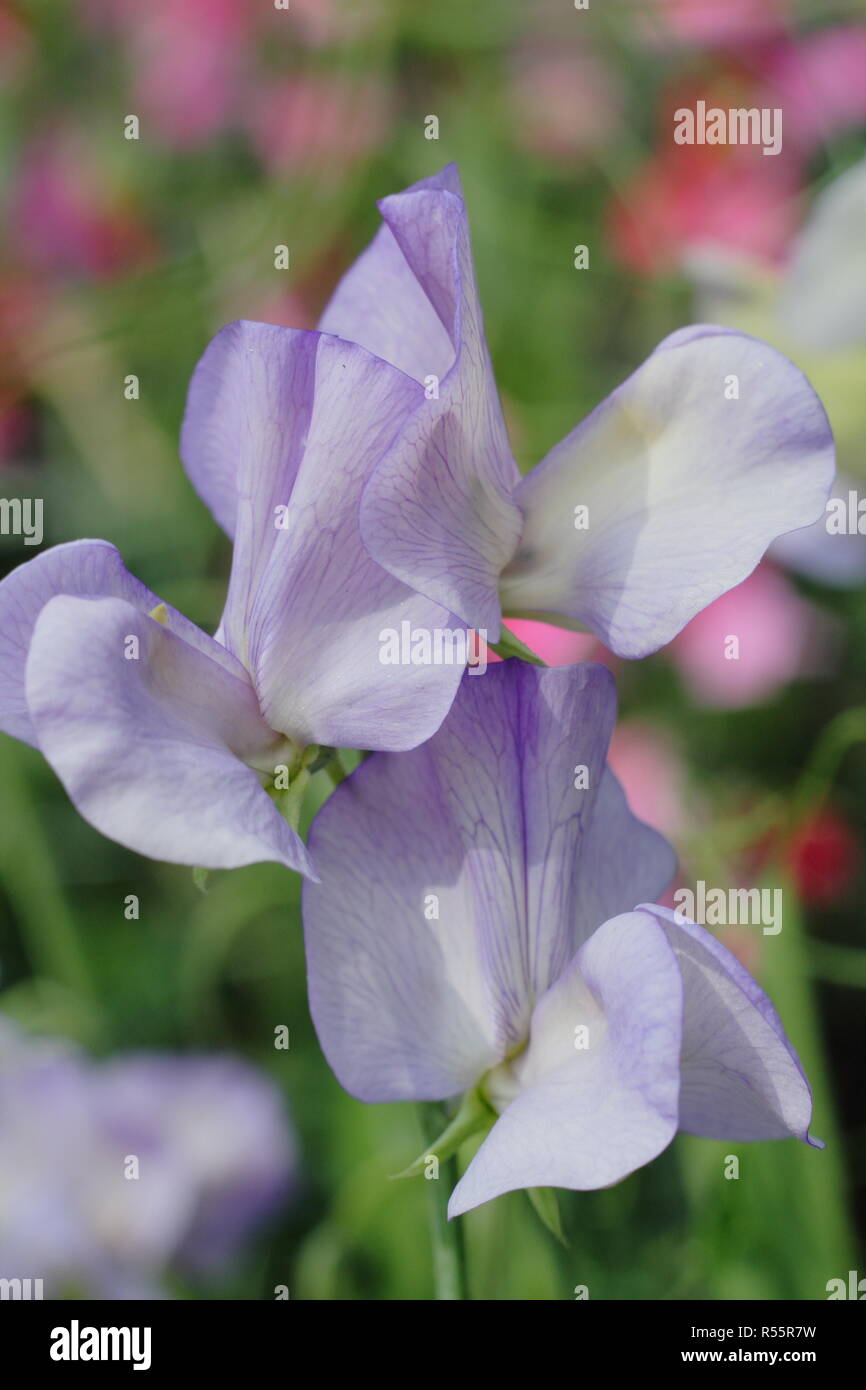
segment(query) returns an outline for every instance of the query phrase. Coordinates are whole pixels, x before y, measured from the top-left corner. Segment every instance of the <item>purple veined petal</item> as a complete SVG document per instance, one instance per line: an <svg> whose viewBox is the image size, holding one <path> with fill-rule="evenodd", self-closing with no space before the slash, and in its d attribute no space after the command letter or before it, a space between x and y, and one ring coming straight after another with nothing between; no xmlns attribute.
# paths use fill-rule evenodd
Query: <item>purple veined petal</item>
<svg viewBox="0 0 866 1390"><path fill-rule="evenodd" d="M489 668L484 676L465 676L448 717L430 741L407 754L374 756L331 796L313 823L309 845L323 882L304 889L304 917L312 1014L327 1059L344 1087L362 1100L438 1099L464 1091L524 1041L534 1003L571 959L586 930L583 893L590 911L603 904L615 912L633 906L640 879L656 888L670 875L670 853L659 836L630 817L615 781L604 773L604 758L615 715L615 690L608 670L592 664L546 670L513 661ZM622 867L623 880L599 886L596 879ZM612 834L628 836L628 844L614 850L604 842Z"/></svg>
<svg viewBox="0 0 866 1390"><path fill-rule="evenodd" d="M783 278L778 303L778 316L784 331L796 342L816 351L844 350L866 343L866 259L863 231L866 220L866 160L861 160L821 192L796 242L794 252Z"/></svg>
<svg viewBox="0 0 866 1390"><path fill-rule="evenodd" d="M448 1216L455 1217L508 1191L545 1185L583 1191L613 1184L658 1155L672 1140L677 1128L683 985L677 962L662 930L648 928L643 914L629 913L612 919L597 929L533 1011L529 1046L509 1067L515 1097L507 1104L452 1194Z"/></svg>
<svg viewBox="0 0 866 1390"><path fill-rule="evenodd" d="M641 657L669 642L698 611L749 576L773 538L814 522L823 509L834 475L833 439L823 408L802 373L776 350L733 330L701 326L677 332L664 340L646 362L538 465L520 484L516 496L526 516L520 549L503 575L500 591L505 614L543 617L589 628L620 656Z"/></svg>
<svg viewBox="0 0 866 1390"><path fill-rule="evenodd" d="M372 560L361 540L358 516L362 487L423 394L410 378L351 343L326 335L245 322L223 328L207 349L191 383L182 445L187 468L220 520L228 515L227 488L236 489L231 525L235 544L228 599L219 635L253 676L263 713L272 727L302 744L399 749L419 744L437 728L451 704L465 661L389 665L384 660L388 633L453 631L455 625L446 611L408 588Z"/></svg>
<svg viewBox="0 0 866 1390"><path fill-rule="evenodd" d="M89 599L62 595L49 600L39 615L30 645L26 675L27 700L41 748L82 816L103 834L140 853L165 861L214 868L229 868L272 859L305 874L313 872L306 848L279 813L246 759L266 760L277 740L260 715L252 686L123 599ZM217 653L219 645L200 634Z"/></svg>
<svg viewBox="0 0 866 1390"><path fill-rule="evenodd" d="M34 625L45 603L60 594L124 599L145 614L160 603L159 597L128 572L116 547L102 540L82 540L52 547L16 568L0 582L0 728L10 735L37 747L38 742L27 703L25 687L25 667ZM228 671L242 677L243 671L227 651L215 647L211 639L176 610L166 605L166 623L173 631L220 663Z"/></svg>
<svg viewBox="0 0 866 1390"><path fill-rule="evenodd" d="M770 1000L736 958L702 927L680 919L672 910L651 904L641 904L640 913L652 915L664 929L682 969L685 992L680 1129L703 1137L743 1141L797 1137L818 1147L824 1147L808 1135L812 1109L811 1093L801 1063Z"/></svg>
<svg viewBox="0 0 866 1390"><path fill-rule="evenodd" d="M319 330L353 341L422 383L431 372L441 380L453 364L456 346L452 339L454 307L436 301L432 264L427 275L417 257L407 259L389 223L388 211L398 206L397 199L419 190L449 194L463 200L457 167L451 164L436 175L379 204L385 220L371 243L342 277L319 322ZM451 266L438 265L444 285L454 281ZM439 203L447 208L448 199L440 198Z"/></svg>
<svg viewBox="0 0 866 1390"><path fill-rule="evenodd" d="M427 395L365 489L361 527L371 555L397 578L457 615L468 626L486 630L491 640L498 640L501 617L496 589L498 575L518 545L521 517L511 495L520 475L512 456L488 354L473 268L467 213L454 166L379 203L386 226L341 283L322 320L322 327L354 339L424 383Z"/></svg>
<svg viewBox="0 0 866 1390"><path fill-rule="evenodd" d="M468 649L465 630L448 660L392 665L385 662L388 635L402 633L404 623L411 634L459 631L448 612L400 582L372 560L361 540L358 516L361 492L375 464L416 403L419 388L412 381L357 346L326 335L293 335L286 356L307 363L300 374L307 393L301 405L307 421L303 455L287 505L285 530L274 527L270 557L251 602L247 622L249 661L268 723L302 743L395 750L415 747L436 730L449 710L462 674Z"/></svg>

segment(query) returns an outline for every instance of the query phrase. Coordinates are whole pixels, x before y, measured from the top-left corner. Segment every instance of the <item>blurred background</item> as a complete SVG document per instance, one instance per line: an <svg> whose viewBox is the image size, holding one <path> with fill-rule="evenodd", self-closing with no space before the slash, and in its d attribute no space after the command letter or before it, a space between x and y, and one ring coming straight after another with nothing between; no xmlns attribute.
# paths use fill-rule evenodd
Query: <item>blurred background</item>
<svg viewBox="0 0 866 1390"><path fill-rule="evenodd" d="M44 499L44 546L89 535L113 540L137 577L211 632L219 620L231 550L184 477L176 448L188 377L212 333L235 316L311 328L341 273L377 228L375 200L457 160L464 181L488 336L517 460L528 469L673 329L707 317L771 340L809 372L836 429L846 535L820 524L777 548L746 583L701 615L670 647L642 663L616 662L591 640L515 625L548 660L603 659L615 667L622 703L612 760L636 811L675 841L684 884L784 886L784 930L717 928L771 994L812 1078L822 1153L791 1143L731 1146L682 1137L655 1163L609 1191L561 1196L568 1249L558 1247L519 1192L466 1218L473 1296L493 1300L571 1299L578 1284L600 1299L825 1299L827 1282L865 1268L866 1182L864 839L866 832L866 536L857 534L857 501L866 488L866 3L810 0L595 0L583 11L567 0L295 0L284 10L268 0L43 0L0 7L0 494ZM0 739L0 1263L21 1276L45 1277L50 1296L415 1300L433 1296L424 1180L389 1182L423 1147L412 1107L365 1107L343 1094L321 1057L308 1015L296 877L272 864L212 876L203 894L188 871L136 858L86 826L36 752ZM672 112L701 98L709 105L782 108L784 148L674 145ZM37 553L11 533L0 537L3 573ZM140 1185L118 1183L115 1155L143 1155ZM313 783L308 818L330 785L321 773ZM722 1176L729 1153L740 1157L739 1180ZM589 269L575 269L576 246L589 247ZM723 655L730 634L739 637L739 661ZM288 247L289 269L274 268L277 245Z"/></svg>

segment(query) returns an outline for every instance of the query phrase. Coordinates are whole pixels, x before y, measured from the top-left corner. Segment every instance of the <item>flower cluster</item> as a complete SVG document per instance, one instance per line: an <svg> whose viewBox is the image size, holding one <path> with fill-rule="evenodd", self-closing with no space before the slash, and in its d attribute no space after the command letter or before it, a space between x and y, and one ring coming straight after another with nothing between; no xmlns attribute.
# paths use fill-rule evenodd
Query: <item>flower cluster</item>
<svg viewBox="0 0 866 1390"><path fill-rule="evenodd" d="M464 202L454 167L381 202L382 229L339 284L316 333L242 321L224 328L205 351L190 388L180 450L191 481L235 546L226 604L216 635L207 635L133 577L109 543L85 540L44 552L0 584L0 726L42 750L83 816L105 834L149 856L216 869L272 859L302 873L311 1001L322 1046L342 1084L363 1100L471 1098L485 1140L451 1200L456 1214L516 1187L607 1185L656 1155L679 1129L728 1139L808 1138L810 1090L776 1013L755 982L709 934L653 904L673 873L669 846L632 816L605 760L616 709L610 673L588 662L550 672L513 658L468 681L453 662L382 663L382 631L464 628L499 644L506 616L591 632L621 658L640 658L672 640L705 606L748 577L775 538L816 522L834 480L833 440L821 404L799 369L763 342L726 328L703 325L678 331L524 477L513 458L485 339ZM340 747L373 753L324 805L304 845L297 814L306 779Z"/></svg>

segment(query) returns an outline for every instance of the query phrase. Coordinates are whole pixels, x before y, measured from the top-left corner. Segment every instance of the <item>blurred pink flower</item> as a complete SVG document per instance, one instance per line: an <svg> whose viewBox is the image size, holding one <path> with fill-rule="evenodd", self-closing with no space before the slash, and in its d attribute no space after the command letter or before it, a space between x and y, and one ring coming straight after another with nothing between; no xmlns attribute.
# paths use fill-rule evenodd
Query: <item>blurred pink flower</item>
<svg viewBox="0 0 866 1390"><path fill-rule="evenodd" d="M517 54L512 84L516 138L531 152L557 160L580 159L605 146L616 133L622 117L623 101L620 83L614 70L600 58L584 50L527 49Z"/></svg>
<svg viewBox="0 0 866 1390"><path fill-rule="evenodd" d="M642 30L650 37L663 40L666 35L681 42L700 47L733 44L765 38L779 32L790 16L791 0L639 0L638 6Z"/></svg>
<svg viewBox="0 0 866 1390"><path fill-rule="evenodd" d="M121 269L147 260L155 246L143 225L119 196L109 190L82 133L65 129L43 134L24 149L10 195L9 227L16 251L22 261L55 274L111 275Z"/></svg>
<svg viewBox="0 0 866 1390"><path fill-rule="evenodd" d="M844 26L809 34L796 44L784 43L773 48L768 62L766 89L757 95L757 104L783 108L785 138L807 153L847 128L866 125L866 26Z"/></svg>
<svg viewBox="0 0 866 1390"><path fill-rule="evenodd" d="M686 807L684 764L675 743L666 731L649 722L637 719L619 722L614 732L608 755L609 764L624 788L629 805L636 816L666 835L675 838L689 822Z"/></svg>
<svg viewBox="0 0 866 1390"><path fill-rule="evenodd" d="M232 121L237 105L259 8L238 0L146 0L87 0L83 13L95 29L119 35L126 48L132 73L129 95L130 112L139 116L144 127L172 145L191 148L204 142Z"/></svg>
<svg viewBox="0 0 866 1390"><path fill-rule="evenodd" d="M676 266L687 249L702 246L724 246L773 263L780 259L796 227L796 182L788 168L773 162L773 169L739 158L718 159L707 147L684 146L660 153L643 165L611 206L610 227L615 253L624 264L644 275Z"/></svg>
<svg viewBox="0 0 866 1390"><path fill-rule="evenodd" d="M387 124L387 98L382 85L371 82L358 82L337 74L297 72L265 87L250 103L248 122L253 145L263 165L272 172L281 173L302 168L323 168L323 160L335 171L345 169L370 150L384 135Z"/></svg>
<svg viewBox="0 0 866 1390"><path fill-rule="evenodd" d="M812 605L802 599L777 569L764 562L744 582L721 597L693 619L666 650L696 701L711 707L742 707L771 699L785 684L798 677L818 674L826 668L832 646L832 629L829 621Z"/></svg>
<svg viewBox="0 0 866 1390"><path fill-rule="evenodd" d="M610 657L596 637L586 633L577 633L546 623L532 619L505 619L504 626L549 666L566 666L582 660L603 660L602 655ZM494 663L502 660L496 653L488 650L487 660Z"/></svg>

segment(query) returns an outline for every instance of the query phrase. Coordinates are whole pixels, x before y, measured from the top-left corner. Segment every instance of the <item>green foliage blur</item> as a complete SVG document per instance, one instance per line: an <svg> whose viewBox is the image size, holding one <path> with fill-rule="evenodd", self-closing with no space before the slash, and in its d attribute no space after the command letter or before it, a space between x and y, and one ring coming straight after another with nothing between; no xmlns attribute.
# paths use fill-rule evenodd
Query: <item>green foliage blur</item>
<svg viewBox="0 0 866 1390"><path fill-rule="evenodd" d="M220 618L231 549L182 473L177 444L188 377L213 332L235 316L312 327L338 277L377 228L376 200L456 160L464 182L490 346L520 467L530 467L670 332L692 320L692 288L676 263L640 269L617 254L610 212L661 139L657 118L664 91L723 62L716 48L647 45L632 5L599 0L584 14L566 4L496 0L302 5L271 15L261 0L229 39L262 89L312 79L308 109L274 102L252 134L243 97L202 137L175 136L142 113L139 140L124 139L124 118L138 110L134 4L100 28L100 6L47 1L0 7L2 234L0 289L1 492L45 498L45 546L89 535L114 541L132 573L211 632ZM38 753L0 738L0 1008L30 1029L65 1034L99 1055L141 1049L233 1051L257 1064L279 1083L301 1144L298 1191L226 1279L176 1288L178 1298L267 1299L284 1283L293 1299L425 1300L434 1296L424 1180L390 1181L421 1150L422 1135L412 1106L363 1106L342 1092L320 1053L307 1008L297 877L271 864L211 875L203 894L187 869L147 862L101 837L80 819ZM760 871L786 884L785 931L762 941L748 963L773 997L812 1079L822 1153L796 1144L728 1145L682 1137L655 1163L605 1192L560 1195L567 1248L555 1243L520 1192L466 1217L472 1296L489 1300L571 1299L582 1284L594 1299L824 1299L827 1280L864 1266L866 1111L862 1081L866 971L862 855L833 901L796 907L796 885L778 835ZM837 625L833 674L789 683L768 701L733 710L698 705L664 654L617 669L623 719L638 717L675 740L698 813L676 846L708 881L762 841L749 817L766 810L775 834L789 808L828 797L862 847L866 753L856 739L824 759L824 730L865 698L866 593L795 582ZM611 82L612 121L591 143L549 135L532 102L555 80L540 58L580 59L586 42ZM866 152L866 126L817 153L803 174L802 196ZM862 7L817 5L798 8L795 34L866 17ZM55 155L73 191L49 196L46 174L29 201L21 191L28 168ZM2 572L33 556L16 536L0 536ZM265 147L282 145L285 121L307 131L271 162ZM305 823L330 790L324 772L311 784ZM590 270L574 269L574 247L591 247ZM724 1180L725 1155L740 1157L740 1179ZM124 919L126 895L139 895L140 920ZM290 247L290 270L274 269L276 245ZM189 24L208 27L208 7L194 4ZM866 441L866 392L859 388L860 442ZM278 1026L290 1028L290 1050L274 1050ZM438 116L439 139L425 139L425 117ZM137 401L123 395L130 374L140 381Z"/></svg>

